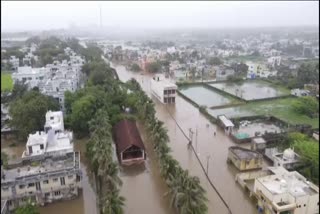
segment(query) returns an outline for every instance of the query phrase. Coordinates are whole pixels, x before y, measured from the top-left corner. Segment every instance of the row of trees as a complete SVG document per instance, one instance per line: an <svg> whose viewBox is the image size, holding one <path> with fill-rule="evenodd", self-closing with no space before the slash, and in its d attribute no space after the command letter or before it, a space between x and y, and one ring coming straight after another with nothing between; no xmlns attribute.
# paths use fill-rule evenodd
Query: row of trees
<svg viewBox="0 0 320 214"><path fill-rule="evenodd" d="M112 127L109 120L108 115L108 111L103 108L97 111L93 119L89 121L90 139L87 145L87 156L90 161L91 167L94 173L95 179L98 202L100 213L105 214L123 214L123 207L125 199L119 193L119 187L123 183L118 175L118 164L114 162L112 157L114 152L111 130Z"/></svg>
<svg viewBox="0 0 320 214"><path fill-rule="evenodd" d="M170 190L165 194L171 196L171 205L178 213L199 214L207 213L207 205L206 191L201 187L199 177L190 176L187 170L183 170L177 161L172 156L170 153L170 149L168 145L169 139L167 132L163 125L163 122L159 121L155 116L155 111L154 104L150 98L145 94L136 80L132 79L126 84L139 98L135 104L135 108L137 111L138 117L144 122L150 137L152 140L153 147L158 157L159 161L161 175L165 180Z"/></svg>

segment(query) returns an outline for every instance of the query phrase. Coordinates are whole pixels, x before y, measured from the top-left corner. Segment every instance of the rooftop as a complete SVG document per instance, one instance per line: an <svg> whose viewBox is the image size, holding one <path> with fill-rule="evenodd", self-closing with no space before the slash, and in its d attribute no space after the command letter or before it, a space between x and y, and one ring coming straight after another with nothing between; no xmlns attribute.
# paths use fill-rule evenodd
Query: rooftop
<svg viewBox="0 0 320 214"><path fill-rule="evenodd" d="M113 130L118 152L122 152L129 148L130 146L134 145L142 149L144 149L144 145L142 141L141 137L136 125L135 121L132 121L124 119L115 125Z"/></svg>
<svg viewBox="0 0 320 214"><path fill-rule="evenodd" d="M25 179L25 177L30 177L41 174L48 174L56 172L62 170L70 170L74 168L78 169L81 166L79 165L80 159L80 152L73 152L65 155L66 156L44 157L42 160L34 162L22 162L20 167L15 167L11 169L3 170L1 172L1 184L8 182L17 180L21 179Z"/></svg>
<svg viewBox="0 0 320 214"><path fill-rule="evenodd" d="M241 147L233 146L231 147L229 147L229 151L233 152L236 156L242 160L250 160L256 158L262 158L262 155L260 153L247 149Z"/></svg>
<svg viewBox="0 0 320 214"><path fill-rule="evenodd" d="M301 196L319 194L319 188L317 187L313 184L309 182L301 175L297 172L296 171L290 172L285 169L282 167L269 167L272 172L276 174L272 175L269 175L264 177L258 178L256 179L264 186L268 189L271 193L275 195L279 194L288 193L295 197L299 197Z"/></svg>

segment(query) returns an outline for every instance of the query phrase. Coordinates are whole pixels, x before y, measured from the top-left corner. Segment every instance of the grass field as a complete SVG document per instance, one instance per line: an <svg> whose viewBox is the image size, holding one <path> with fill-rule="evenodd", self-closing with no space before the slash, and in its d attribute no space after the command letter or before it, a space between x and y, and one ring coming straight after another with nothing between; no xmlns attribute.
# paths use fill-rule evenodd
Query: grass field
<svg viewBox="0 0 320 214"><path fill-rule="evenodd" d="M2 73L1 76L1 91L5 91L7 90L11 91L13 87L13 81L11 77L11 74L6 73Z"/></svg>

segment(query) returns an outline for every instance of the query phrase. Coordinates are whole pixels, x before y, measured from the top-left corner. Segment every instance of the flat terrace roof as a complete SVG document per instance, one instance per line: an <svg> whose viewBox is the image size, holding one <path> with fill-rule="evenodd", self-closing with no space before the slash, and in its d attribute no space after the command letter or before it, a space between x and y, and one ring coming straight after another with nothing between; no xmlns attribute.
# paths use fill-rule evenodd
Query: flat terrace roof
<svg viewBox="0 0 320 214"><path fill-rule="evenodd" d="M37 161L32 161L22 162L21 166L17 166L11 169L1 170L1 184L8 182L14 182L14 181L28 178L37 177L44 175L54 174L60 171L69 171L73 169L80 169L80 152L72 152L63 156L47 157L41 160Z"/></svg>
<svg viewBox="0 0 320 214"><path fill-rule="evenodd" d="M229 147L229 151L230 151L236 155L239 159L244 160L250 160L256 158L262 158L262 155L260 153L247 149L241 148L243 147L231 146L233 147Z"/></svg>

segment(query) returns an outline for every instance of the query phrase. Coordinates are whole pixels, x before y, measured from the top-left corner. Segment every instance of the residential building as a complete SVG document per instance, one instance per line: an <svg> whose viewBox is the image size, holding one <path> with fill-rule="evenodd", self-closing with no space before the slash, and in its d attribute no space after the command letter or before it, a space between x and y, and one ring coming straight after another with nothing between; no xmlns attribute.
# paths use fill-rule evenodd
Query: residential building
<svg viewBox="0 0 320 214"><path fill-rule="evenodd" d="M17 72L13 73L12 76L14 83L18 81L21 82L26 83L29 87L30 89L34 87L38 86L39 82L40 81L44 79L44 78L48 76L49 72L47 69L43 68L33 68L29 66L25 66L23 67L18 67Z"/></svg>
<svg viewBox="0 0 320 214"><path fill-rule="evenodd" d="M12 64L12 68L15 70L17 70L19 66L19 58L17 58L14 56L10 56L9 62Z"/></svg>
<svg viewBox="0 0 320 214"><path fill-rule="evenodd" d="M289 148L285 150L281 153L277 153L273 154L273 160L274 166L281 166L288 170L292 170L294 169L301 164L300 156L296 153L295 153L293 149Z"/></svg>
<svg viewBox="0 0 320 214"><path fill-rule="evenodd" d="M267 61L268 61L268 65L272 67L273 68L277 66L280 66L281 62L281 56L271 56L273 57L269 57Z"/></svg>
<svg viewBox="0 0 320 214"><path fill-rule="evenodd" d="M165 104L169 103L175 103L175 102L177 87L174 83L170 82L163 74L156 74L151 80L151 90L153 95L161 102Z"/></svg>
<svg viewBox="0 0 320 214"><path fill-rule="evenodd" d="M55 201L65 199L71 199L77 197L79 193L79 189L81 188L81 179L82 175L80 167L80 152L72 152L61 156L43 156L39 159L35 161L21 161L13 165L8 165L8 169L4 169L1 165L1 200L7 200L7 206L10 211L25 204L29 200L37 204L42 205Z"/></svg>
<svg viewBox="0 0 320 214"><path fill-rule="evenodd" d="M113 134L116 146L116 150L119 162L123 165L129 165L143 163L146 158L145 148L143 143L135 121L131 121L126 119L119 121L114 127L113 130Z"/></svg>
<svg viewBox="0 0 320 214"><path fill-rule="evenodd" d="M29 136L26 145L26 150L23 152L22 157L24 159L30 159L37 158L44 155L62 155L66 153L74 152L73 139L73 133L69 131L64 130L63 116L61 111L56 112L48 111L46 114L46 121L44 127L45 132L39 131L33 134L29 134Z"/></svg>
<svg viewBox="0 0 320 214"><path fill-rule="evenodd" d="M313 184L300 174L296 171L290 172L282 167L269 167L273 174L256 178L254 182L254 186L253 190L257 197L258 201L258 209L260 213L269 213L282 214L286 213L295 214L314 214L319 213L319 188Z"/></svg>
<svg viewBox="0 0 320 214"><path fill-rule="evenodd" d="M240 170L241 171L257 169L261 169L263 164L263 157L260 153L247 149L241 147L233 146L229 148L227 161L228 163L232 162L236 168Z"/></svg>

